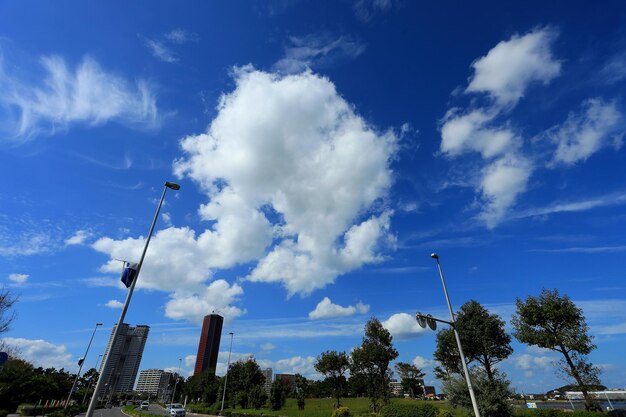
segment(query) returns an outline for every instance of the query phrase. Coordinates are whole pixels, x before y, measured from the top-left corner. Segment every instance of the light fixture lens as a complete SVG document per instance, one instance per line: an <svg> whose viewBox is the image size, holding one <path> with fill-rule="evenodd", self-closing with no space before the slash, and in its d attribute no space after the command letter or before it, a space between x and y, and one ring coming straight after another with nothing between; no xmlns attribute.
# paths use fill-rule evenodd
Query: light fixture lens
<svg viewBox="0 0 626 417"><path fill-rule="evenodd" d="M178 190L180 189L180 185L175 183L165 181L165 186L173 190Z"/></svg>
<svg viewBox="0 0 626 417"><path fill-rule="evenodd" d="M431 258L436 259L440 258L439 257L437 253L431 253Z"/></svg>

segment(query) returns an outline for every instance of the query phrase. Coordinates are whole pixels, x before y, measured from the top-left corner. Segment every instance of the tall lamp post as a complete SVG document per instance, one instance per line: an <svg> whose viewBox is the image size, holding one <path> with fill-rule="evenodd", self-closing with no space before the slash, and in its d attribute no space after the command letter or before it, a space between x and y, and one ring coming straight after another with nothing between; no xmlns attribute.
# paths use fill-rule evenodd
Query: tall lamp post
<svg viewBox="0 0 626 417"><path fill-rule="evenodd" d="M82 401L81 404L83 404L85 403L89 388L90 388L93 382L93 378L90 378L90 381L86 390ZM97 359L95 364L94 369L96 369L97 371L98 364L100 360L100 358L104 355L100 354Z"/></svg>
<svg viewBox="0 0 626 417"><path fill-rule="evenodd" d="M70 402L80 375L83 365L88 353L94 337L97 329L100 326L102 326L102 323L96 323L95 327L92 334L84 355L79 362L79 369L77 373L66 402L64 408L66 410Z"/></svg>
<svg viewBox="0 0 626 417"><path fill-rule="evenodd" d="M182 358L179 358L179 366L177 375L173 392L171 397L170 406L170 410L175 396L177 384L180 377L180 371L182 362Z"/></svg>
<svg viewBox="0 0 626 417"><path fill-rule="evenodd" d="M461 343L460 337L456 329L455 323L455 319L444 278L444 277L440 263L438 254L432 252L431 257L436 260L448 308L451 320L451 324L455 337L466 380L475 416L477 417L481 417L471 380Z"/></svg>
<svg viewBox="0 0 626 417"><path fill-rule="evenodd" d="M110 346L114 348L117 339L132 297L136 283L138 279L151 238L161 208L164 200L167 189L171 189L175 191L180 190L180 185L169 182L165 182L162 194L153 219L146 241L141 257L136 270L135 276L130 287L119 319L114 331ZM85 417L92 417L98 400L98 396L101 390L105 380L102 376L109 367L111 362L111 354L104 356L104 364L102 367L103 372L100 374Z"/></svg>
<svg viewBox="0 0 626 417"><path fill-rule="evenodd" d="M221 415L224 409L225 396L227 383L228 371L229 369L231 356L232 348L234 333L230 332L231 337L227 367L224 384L223 392L222 405L221 403L220 415Z"/></svg>

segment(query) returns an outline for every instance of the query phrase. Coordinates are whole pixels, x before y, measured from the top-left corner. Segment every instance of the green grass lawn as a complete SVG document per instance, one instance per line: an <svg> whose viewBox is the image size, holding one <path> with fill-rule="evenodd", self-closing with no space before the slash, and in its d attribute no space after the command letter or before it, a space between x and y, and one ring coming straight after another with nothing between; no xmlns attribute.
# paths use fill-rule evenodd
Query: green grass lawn
<svg viewBox="0 0 626 417"><path fill-rule="evenodd" d="M271 416L304 417L330 417L334 409L335 399L325 398L323 399L307 399L305 403L305 410L298 410L296 399L288 399L285 406L280 410L274 411L264 408L258 410L252 409L227 409L230 411L241 413L261 414ZM341 405L349 408L354 416L370 416L370 402L369 398L342 398ZM392 402L408 403L413 404L426 403L431 404L438 408L449 408L455 417L462 417L466 416L465 410L454 409L443 401L425 401L406 399L391 399Z"/></svg>

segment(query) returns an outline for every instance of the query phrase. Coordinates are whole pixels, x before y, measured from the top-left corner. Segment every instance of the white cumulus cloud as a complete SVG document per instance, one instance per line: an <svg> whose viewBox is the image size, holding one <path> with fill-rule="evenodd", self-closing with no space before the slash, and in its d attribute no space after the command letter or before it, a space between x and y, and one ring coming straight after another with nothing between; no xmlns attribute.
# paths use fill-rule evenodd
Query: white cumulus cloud
<svg viewBox="0 0 626 417"><path fill-rule="evenodd" d="M364 314L369 311L370 306L360 302L353 306L342 307L342 306L332 303L328 297L324 297L317 305L315 309L309 313L309 318L314 319L320 319L337 317L350 316L359 313Z"/></svg>
<svg viewBox="0 0 626 417"><path fill-rule="evenodd" d="M8 275L8 279L14 283L18 285L20 285L24 284L28 280L29 276L28 274L14 273Z"/></svg>
<svg viewBox="0 0 626 417"><path fill-rule="evenodd" d="M194 367L195 365L196 359L196 355L186 355L184 359L185 366L189 368L190 367Z"/></svg>
<svg viewBox="0 0 626 417"><path fill-rule="evenodd" d="M423 357L418 355L413 359L412 363L417 367L422 370L435 366L437 362L434 360L427 359Z"/></svg>
<svg viewBox="0 0 626 417"><path fill-rule="evenodd" d="M120 309L123 307L124 303L114 299L110 300L105 304L106 307L114 309Z"/></svg>
<svg viewBox="0 0 626 417"><path fill-rule="evenodd" d="M215 280L205 287L197 291L181 290L175 291L165 306L165 315L170 318L177 319L184 319L200 324L204 316L214 311L222 316L228 321L233 319L245 313L245 311L233 305L243 293L243 289L237 284L230 285L225 280Z"/></svg>
<svg viewBox="0 0 626 417"><path fill-rule="evenodd" d="M538 369L547 370L554 367L555 359L554 357L546 356L533 355L525 353L524 354L516 355L513 359L516 367L523 370L534 370Z"/></svg>
<svg viewBox="0 0 626 417"><path fill-rule="evenodd" d="M273 361L271 360L258 360L257 362L262 369L268 368L272 368L274 373L283 373L294 374L298 373L310 379L319 379L320 375L315 369L314 365L316 361L316 357L310 356L305 357L299 356L293 356L295 357L286 358Z"/></svg>
<svg viewBox="0 0 626 417"><path fill-rule="evenodd" d="M175 162L176 173L199 182L211 201L200 208L200 214L207 220L214 221L215 249L231 244L237 254L248 253L248 259L261 259L248 278L253 281L282 283L290 294L307 294L332 282L337 276L381 259L378 247L394 240L389 234L390 210L371 214L363 218L377 201L385 198L392 182L392 175L389 164L396 151L396 137L393 132L379 133L369 126L337 92L329 80L308 72L282 77L248 68L235 71L237 89L221 98L217 116L212 122L207 133L185 138L181 145L187 156ZM264 252L273 242L278 243L263 257Z"/></svg>
<svg viewBox="0 0 626 417"><path fill-rule="evenodd" d="M570 114L564 123L551 129L548 133L548 137L552 139L557 145L554 158L557 163L573 164L581 160L585 160L603 147L610 146L620 147L623 134L623 116L613 103L606 102L599 98L594 98L584 102L580 112Z"/></svg>
<svg viewBox="0 0 626 417"><path fill-rule="evenodd" d="M501 41L484 56L475 61L472 65L474 73L465 92L486 92L501 105L514 105L522 97L529 84L536 82L548 83L560 74L561 63L553 57L550 46L557 35L553 30L542 28L530 32L522 36L516 35L505 41Z"/></svg>
<svg viewBox="0 0 626 417"><path fill-rule="evenodd" d="M502 219L508 210L514 203L519 194L525 191L532 170L532 166L529 161L521 157L517 157L513 155L508 155L495 161L484 169L480 187L485 202L485 206L481 214L481 217L489 228L495 227Z"/></svg>
<svg viewBox="0 0 626 417"><path fill-rule="evenodd" d="M45 72L41 85L30 85L23 81L12 77L0 66L0 103L3 107L16 110L19 115L18 119L9 122L11 133L17 137L31 137L41 133L50 133L67 128L73 124L100 125L113 121L132 126L155 126L159 117L155 95L148 83L141 80L131 82L102 68L95 59L86 56L75 69L69 68L64 59L58 56L45 56L40 60Z"/></svg>
<svg viewBox="0 0 626 417"><path fill-rule="evenodd" d="M489 127L488 124L495 116L494 112L490 114L483 109L472 111L466 114L458 115L451 111L445 118L441 130L442 139L440 148L442 152L449 156L457 156L467 152L472 151L480 153L483 158L490 158L512 150L520 146L520 140L513 131L505 127Z"/></svg>
<svg viewBox="0 0 626 417"><path fill-rule="evenodd" d="M84 230L78 230L70 237L65 240L65 245L67 246L80 245L84 244L87 239L92 236L92 233L88 231Z"/></svg>
<svg viewBox="0 0 626 417"><path fill-rule="evenodd" d="M395 246L395 237L389 232L392 213L387 207L386 200L393 178L390 164L396 153L397 139L394 131L379 132L354 112L354 108L341 97L330 80L309 72L294 75L280 76L245 67L234 70L236 88L220 98L217 114L206 133L183 138L180 145L185 155L174 162L174 171L180 177L188 177L197 183L209 199L198 211L202 219L207 221L207 229L197 232L187 227L169 227L159 231L153 236L137 287L170 292L170 299L165 306L165 316L199 322L204 315L216 309L228 319L242 315L246 311L237 305L243 292L242 286L221 280L214 281L216 272L244 264L252 264L247 281L282 283L290 296L294 294L306 295L333 282L337 276L384 259L384 251ZM117 240L106 236L91 244L94 249L109 256L110 260L101 267L101 272L118 274L121 266L115 258L138 261L146 239L140 236Z"/></svg>
<svg viewBox="0 0 626 417"><path fill-rule="evenodd" d="M474 72L464 93L486 93L490 99L488 104L482 106L474 104L465 109L451 108L442 120L440 150L446 157L453 158L470 153L479 153L484 161L481 168L471 168L479 179L472 184L477 192L482 194L481 212L478 216L490 229L498 225L525 190L534 167L529 158L522 154L523 139L503 117L514 108L531 84L538 82L547 84L560 74L561 64L552 54L551 46L558 33L548 28L540 28L523 35L515 35L508 40L500 42L484 56L476 60L472 65Z"/></svg>
<svg viewBox="0 0 626 417"><path fill-rule="evenodd" d="M391 316L386 320L382 322L383 327L389 331L394 338L401 339L405 339L415 337L426 330L419 326L414 316L412 316L406 313L398 313Z"/></svg>
<svg viewBox="0 0 626 417"><path fill-rule="evenodd" d="M73 371L77 370L78 366L64 345L57 345L41 339L32 340L31 339L7 337L1 340L8 346L17 350L22 358L36 366L46 368L53 367L58 369L63 368L67 370Z"/></svg>

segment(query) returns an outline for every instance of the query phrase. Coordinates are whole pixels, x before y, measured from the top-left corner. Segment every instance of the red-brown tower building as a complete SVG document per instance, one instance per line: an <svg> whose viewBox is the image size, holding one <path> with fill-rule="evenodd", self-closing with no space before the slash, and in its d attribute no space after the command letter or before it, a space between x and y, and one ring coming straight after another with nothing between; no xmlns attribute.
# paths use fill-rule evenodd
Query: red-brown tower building
<svg viewBox="0 0 626 417"><path fill-rule="evenodd" d="M216 314L211 314L204 317L200 338L194 371L194 375L197 375L209 369L211 373L215 374L219 350L221 336L223 321L223 317Z"/></svg>

